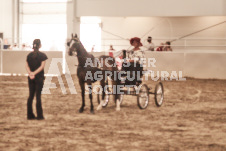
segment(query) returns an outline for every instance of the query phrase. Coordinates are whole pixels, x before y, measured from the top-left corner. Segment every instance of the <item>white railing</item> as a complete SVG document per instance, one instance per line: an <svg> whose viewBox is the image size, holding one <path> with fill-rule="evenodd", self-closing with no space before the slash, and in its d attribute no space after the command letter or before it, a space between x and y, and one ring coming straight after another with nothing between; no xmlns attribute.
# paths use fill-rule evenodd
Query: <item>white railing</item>
<svg viewBox="0 0 226 151"><path fill-rule="evenodd" d="M222 48L226 50L226 38L187 38L175 40L178 37L172 37L168 39L166 38L153 38L153 43L154 43L156 48L160 46L160 43L164 43L167 41L174 41L172 42L171 43L171 47L173 47L175 49L184 49L189 48L193 49L197 47L197 49L201 49L201 50L205 48L213 49L216 48L217 50ZM129 42L129 39L118 39L114 38L116 39L101 39L101 51L106 51L108 50L110 45L114 45L112 46L117 50L128 49L132 47ZM142 38L141 41L143 43L144 47L147 43L146 39ZM0 49L3 49L3 43L2 39L0 39L1 45ZM62 43L62 45L67 45L64 43ZM20 45L22 44L18 43L19 46L22 46ZM8 38L6 39L10 39L12 38ZM20 49L22 48L20 47L19 47Z"/></svg>
<svg viewBox="0 0 226 151"><path fill-rule="evenodd" d="M159 47L161 43L165 43L167 41L174 41L172 42L171 43L171 47L178 49L184 48L184 49L188 48L192 48L192 49L196 47L200 49L204 48L209 48L214 49L212 48L220 49L225 48L226 51L226 38L190 38L174 40L178 38L174 37L173 37L169 39L165 38L153 38L152 40L155 45L155 47ZM121 48L125 49L131 46L129 42L129 39L102 39L102 46L103 50L108 50L110 45L112 45L116 47L121 49ZM149 43L147 43L146 39L142 39L141 41L145 47L145 45Z"/></svg>

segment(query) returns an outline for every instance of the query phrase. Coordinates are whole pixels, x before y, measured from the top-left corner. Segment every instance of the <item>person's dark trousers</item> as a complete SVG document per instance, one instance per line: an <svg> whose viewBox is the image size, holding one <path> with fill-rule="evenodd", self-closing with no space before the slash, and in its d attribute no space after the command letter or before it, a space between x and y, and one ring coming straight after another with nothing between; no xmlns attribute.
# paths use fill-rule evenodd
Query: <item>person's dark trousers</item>
<svg viewBox="0 0 226 151"><path fill-rule="evenodd" d="M35 119L35 116L33 112L32 105L35 93L36 95L36 107L37 115L37 119L44 119L43 114L42 106L41 101L41 93L43 86L44 78L35 78L34 80L30 80L28 77L29 91L29 97L27 103L27 118L30 119Z"/></svg>

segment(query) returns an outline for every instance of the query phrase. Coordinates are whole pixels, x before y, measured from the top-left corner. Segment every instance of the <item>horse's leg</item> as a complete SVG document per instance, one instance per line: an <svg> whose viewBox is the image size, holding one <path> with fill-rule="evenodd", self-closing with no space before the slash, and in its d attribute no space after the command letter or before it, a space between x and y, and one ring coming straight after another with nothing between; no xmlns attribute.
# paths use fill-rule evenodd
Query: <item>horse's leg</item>
<svg viewBox="0 0 226 151"><path fill-rule="evenodd" d="M120 111L120 99L119 101L120 97L119 99L120 96L117 92L119 91L117 87L117 85L118 85L120 84L116 84L116 92L115 96L116 102L116 111Z"/></svg>
<svg viewBox="0 0 226 151"><path fill-rule="evenodd" d="M84 111L85 103L85 85L84 81L80 80L79 79L79 83L81 88L82 93L81 91L82 99L82 105L80 109L79 110L80 114L81 113Z"/></svg>
<svg viewBox="0 0 226 151"><path fill-rule="evenodd" d="M105 95L105 88L104 90L105 86L105 76L100 82L102 90L102 98L99 105L98 104L97 110L101 110L104 103Z"/></svg>
<svg viewBox="0 0 226 151"><path fill-rule="evenodd" d="M91 105L90 108L90 113L94 114L94 108L93 110L94 106L93 108L92 94L92 86L91 81L89 84L88 82L89 91L90 105Z"/></svg>
<svg viewBox="0 0 226 151"><path fill-rule="evenodd" d="M119 91L117 86L120 84L120 79L119 81L117 73L115 78L114 76L114 79L112 83L113 85L113 89L116 91L113 91L115 97L116 107L116 111L120 111L120 103L119 99L120 95L118 94L118 90Z"/></svg>

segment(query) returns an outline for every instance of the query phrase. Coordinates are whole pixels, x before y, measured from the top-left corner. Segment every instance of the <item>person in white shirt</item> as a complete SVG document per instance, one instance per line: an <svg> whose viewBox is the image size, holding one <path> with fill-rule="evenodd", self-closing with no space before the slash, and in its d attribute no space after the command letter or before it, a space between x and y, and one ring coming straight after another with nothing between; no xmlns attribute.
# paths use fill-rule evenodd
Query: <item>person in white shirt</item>
<svg viewBox="0 0 226 151"><path fill-rule="evenodd" d="M19 50L19 48L16 43L15 43L12 48L12 50Z"/></svg>
<svg viewBox="0 0 226 151"><path fill-rule="evenodd" d="M152 41L152 37L149 36L147 40L148 44L144 47L146 47L148 51L154 51L155 46L153 42Z"/></svg>

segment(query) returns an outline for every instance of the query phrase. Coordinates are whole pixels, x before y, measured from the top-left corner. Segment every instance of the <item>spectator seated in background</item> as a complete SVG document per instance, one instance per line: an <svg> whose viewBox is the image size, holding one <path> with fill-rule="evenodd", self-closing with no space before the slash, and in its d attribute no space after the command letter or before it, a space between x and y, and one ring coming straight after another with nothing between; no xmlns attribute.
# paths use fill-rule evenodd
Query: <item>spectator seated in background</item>
<svg viewBox="0 0 226 151"><path fill-rule="evenodd" d="M12 48L12 50L19 50L19 48L16 43L15 43Z"/></svg>
<svg viewBox="0 0 226 151"><path fill-rule="evenodd" d="M94 52L95 50L95 45L93 45L91 49L91 52Z"/></svg>
<svg viewBox="0 0 226 151"><path fill-rule="evenodd" d="M114 55L113 56L113 51L115 51L115 48L114 50L113 45L110 45L110 47L108 51L109 51L109 56L113 57Z"/></svg>
<svg viewBox="0 0 226 151"><path fill-rule="evenodd" d="M24 43L23 42L21 49L24 50L31 50L32 48Z"/></svg>
<svg viewBox="0 0 226 151"><path fill-rule="evenodd" d="M163 47L163 51L172 51L172 49L170 45L171 45L170 41L167 41L165 44L164 49Z"/></svg>
<svg viewBox="0 0 226 151"><path fill-rule="evenodd" d="M113 45L110 45L109 51L115 51L115 48L114 50Z"/></svg>
<svg viewBox="0 0 226 151"><path fill-rule="evenodd" d="M155 46L153 42L152 41L152 37L149 36L147 40L148 44L144 47L146 47L148 51L154 51Z"/></svg>
<svg viewBox="0 0 226 151"><path fill-rule="evenodd" d="M8 39L4 39L4 42L3 49L10 49L11 45L8 43Z"/></svg>
<svg viewBox="0 0 226 151"><path fill-rule="evenodd" d="M3 49L10 49L10 46L12 45L8 45L4 44Z"/></svg>
<svg viewBox="0 0 226 151"><path fill-rule="evenodd" d="M159 44L161 45L155 50L158 51L163 51L164 43Z"/></svg>

